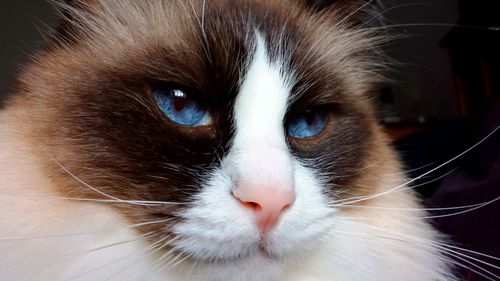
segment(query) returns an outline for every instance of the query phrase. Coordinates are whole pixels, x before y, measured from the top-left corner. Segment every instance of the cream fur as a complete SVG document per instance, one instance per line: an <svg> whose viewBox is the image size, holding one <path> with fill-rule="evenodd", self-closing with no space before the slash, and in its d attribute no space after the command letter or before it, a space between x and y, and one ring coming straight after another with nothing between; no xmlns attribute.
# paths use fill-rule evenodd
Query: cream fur
<svg viewBox="0 0 500 281"><path fill-rule="evenodd" d="M23 126L13 117L16 113L11 110L0 115L0 207L0 270L3 280L27 281L32 280L134 280L247 281L251 280L272 281L361 281L374 280L443 281L453 280L436 247L426 243L421 240L439 241L438 235L418 217L424 215L420 212L357 210L344 212L336 209L329 210L315 189L297 189L300 200L294 205L276 231L275 238L287 241L284 245L276 244L275 252L281 259L269 259L257 253L235 261L209 265L182 263L175 267L166 265L160 269L155 267L155 257L144 254L147 246L118 213L108 205L64 200L54 193L52 183L45 178L32 154L31 145L16 131ZM206 218L215 220L215 227L211 228L214 236L225 240L232 235L247 235L254 232L245 221L224 229L228 214L238 215L237 207L226 204L219 197L221 179L215 177L212 187L208 186L200 196L201 203L216 202L222 205L202 204L185 215L191 218ZM411 193L406 190L379 197L370 201L371 205L412 208L418 207ZM387 190L402 183L403 179L391 176L400 171L386 171L385 180L376 191ZM312 173L297 165L294 170L302 176L296 179L298 187L316 181ZM322 215L331 217L313 225L296 224L304 217L319 219ZM178 225L178 231L193 231L197 225ZM243 250L241 242L236 242L225 250ZM217 249L225 256L224 244L220 244ZM218 244L207 240L205 246ZM287 244L294 245L296 249L287 249Z"/></svg>
<svg viewBox="0 0 500 281"><path fill-rule="evenodd" d="M283 217L281 222L270 237L273 259L262 254L256 245L260 238L248 213L241 209L229 195L228 171L237 166L234 161L241 160L236 153L224 160L220 169L214 173L196 200L196 206L183 213L189 220L175 226L175 231L183 237L174 243L176 247L198 258L220 258L223 262L208 264L169 259L160 269L155 265L158 255L146 255L148 244L134 231L122 214L107 203L98 204L61 198L55 191L55 185L41 169L40 152L26 135L30 125L17 112L33 113L34 108L20 108L19 103L0 114L0 279L21 281L40 280L52 281L75 280L89 280L248 281L444 281L453 280L446 262L436 246L425 241L440 241L439 235L422 218L424 212L338 208L332 207L322 190L324 178L305 167L287 151L281 154L289 158L281 163L288 165L280 176L292 178L298 199ZM103 64L112 68L120 65L131 49L140 50L150 38L166 40L182 36L182 27L190 28L195 21L178 16L178 9L194 12L184 1L174 1L176 8L167 9L163 6L166 1L152 1L142 7L134 1L99 1L102 7L95 17L84 11L72 11L88 37L78 54L70 47L58 52L59 57L55 56L32 68L22 78L30 85L41 85L33 95L43 101L53 90L47 81L54 81L73 64L83 63L90 72L97 65ZM332 27L326 16L309 20L303 19L306 33L316 34L315 49L308 51L309 55L318 53L324 54L321 58L338 68L353 94L363 95L375 79L381 66L359 55L379 41L365 32L349 31L341 26ZM389 190L405 181L390 151L372 152L385 155L376 181L369 182L375 193ZM402 190L372 199L367 205L412 208L419 208L412 190ZM268 67L268 77L253 77L258 80L277 77L282 81L268 81L263 90L273 90L275 94L287 94L287 77L280 77L278 68ZM282 129L277 125L285 112L272 113L274 124L260 123L272 126L270 134ZM234 144L245 150L253 139L243 134L243 138ZM278 96L272 108L284 110L286 98ZM286 148L284 137L278 134L274 139L280 149ZM251 127L250 133L262 134L261 127ZM243 163L241 167L251 164L258 171L258 161L248 158L256 163ZM248 120L240 117L240 127L248 125ZM179 41L181 45L189 48L188 42ZM179 24L179 28L171 27L172 22ZM96 60L96 52L103 58ZM246 90L255 90L249 85Z"/></svg>

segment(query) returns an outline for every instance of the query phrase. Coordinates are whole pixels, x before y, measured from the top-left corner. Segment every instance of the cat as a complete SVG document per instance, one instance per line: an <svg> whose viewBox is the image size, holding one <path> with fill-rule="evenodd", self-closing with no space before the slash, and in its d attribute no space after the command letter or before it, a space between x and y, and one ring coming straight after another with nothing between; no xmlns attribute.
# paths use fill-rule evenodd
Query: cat
<svg viewBox="0 0 500 281"><path fill-rule="evenodd" d="M426 214L408 183L397 157L376 118L370 94L379 86L385 69L378 46L390 40L375 29L362 28L362 12L370 2L342 0L324 8L296 0L149 0L83 0L60 5L66 19L45 49L38 53L20 76L17 91L10 96L0 114L0 264L1 280L97 280L284 281L455 280L451 263L439 245L446 239L423 218Z"/></svg>

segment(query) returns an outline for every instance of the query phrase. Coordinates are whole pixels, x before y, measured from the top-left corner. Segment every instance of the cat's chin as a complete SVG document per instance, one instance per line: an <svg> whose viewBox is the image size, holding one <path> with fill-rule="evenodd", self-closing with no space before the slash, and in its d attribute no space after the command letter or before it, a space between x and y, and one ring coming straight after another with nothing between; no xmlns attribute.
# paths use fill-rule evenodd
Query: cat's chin
<svg viewBox="0 0 500 281"><path fill-rule="evenodd" d="M276 255L271 251L265 248L258 248L258 249L249 253L244 254L236 256L220 257L220 256L209 258L205 257L201 259L193 258L190 260L196 263L212 264L225 264L237 262L244 262L248 260L261 260L274 261L278 262L283 260L288 256L280 256Z"/></svg>
<svg viewBox="0 0 500 281"><path fill-rule="evenodd" d="M221 263L220 264L237 262L247 260L272 260L278 262L292 256L299 254L304 251L306 244L311 244L304 241L300 245L290 239L284 237L280 237L274 233L271 235L261 235L257 238L251 240L246 237L239 239L229 239L217 241L211 241L208 237L202 238L186 237L178 242L176 246L184 255L189 256L191 260L208 264Z"/></svg>

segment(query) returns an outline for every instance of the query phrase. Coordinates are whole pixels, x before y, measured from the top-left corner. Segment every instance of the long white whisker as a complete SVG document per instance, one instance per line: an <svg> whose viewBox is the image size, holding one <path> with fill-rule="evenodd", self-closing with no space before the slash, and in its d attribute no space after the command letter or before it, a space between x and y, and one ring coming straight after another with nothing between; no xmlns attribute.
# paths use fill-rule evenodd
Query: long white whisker
<svg viewBox="0 0 500 281"><path fill-rule="evenodd" d="M113 260L105 264L99 266L83 273L73 277L69 279L66 280L71 280L78 279L84 276L97 271L104 268L135 256L136 255L126 255L126 256ZM153 250L156 243L153 243L142 250L142 252L146 254L150 254L151 250ZM121 274L125 271L129 269L128 268L123 271L121 271L117 274L116 275L109 278L107 280L112 279ZM150 237L154 237L160 235L158 234L154 234L154 232L149 232L154 235ZM164 238L157 240L160 241L164 239Z"/></svg>
<svg viewBox="0 0 500 281"><path fill-rule="evenodd" d="M83 198L61 197L54 197L57 198L72 201L87 201L101 203L125 203L130 204L147 206L160 205L187 205L190 203L176 202L154 201L144 200L121 200L117 202L116 200L112 199L105 199Z"/></svg>
<svg viewBox="0 0 500 281"><path fill-rule="evenodd" d="M376 237L381 239L385 239L393 241L403 242L406 244L402 245L399 245L399 247L403 247L409 249L413 249L413 247L409 245L400 239L395 238L386 236L369 234L365 233L355 232L341 231L333 229L332 233L337 234L344 234L348 235L348 239L354 239L365 242L368 240L363 237L371 237L369 238ZM427 272L433 272L428 269L416 263L411 260L406 258L403 258L399 260L413 265ZM442 258L448 261L454 263L456 262L452 260L445 257ZM379 255L373 255L371 256L380 257ZM469 267L463 266L467 269Z"/></svg>
<svg viewBox="0 0 500 281"><path fill-rule="evenodd" d="M500 30L494 27L477 26L467 25L456 24L442 23L405 23L403 24L386 25L379 27L367 27L362 29L365 30L373 30L390 28L409 27L455 27L467 29L490 30L496 31Z"/></svg>
<svg viewBox="0 0 500 281"><path fill-rule="evenodd" d="M486 136L464 151L449 160L438 166L400 185L390 189L373 195L365 196L363 198L349 201L347 202L343 202L342 205L348 204L352 204L372 199L385 195L392 193L411 183L412 183L438 170L459 158L466 154L481 144L489 138L499 130L500 126L498 126Z"/></svg>
<svg viewBox="0 0 500 281"><path fill-rule="evenodd" d="M90 202L103 203L117 204L128 203L133 203L142 204L150 206L159 205L189 205L189 202L173 202L161 201L139 200L122 200L120 203L113 199L88 198L67 197L59 196L50 196L44 195L44 198L50 198L63 200L74 201ZM16 194L8 193L0 193L0 196L22 197L33 198L40 198L39 195L34 195L30 194L26 195L17 193Z"/></svg>
<svg viewBox="0 0 500 281"><path fill-rule="evenodd" d="M78 177L70 171L63 165L54 157L49 153L50 158L66 173L76 180L81 184L97 193L102 195L112 200L111 202L129 204L135 205L148 206L162 204L172 205L171 203L167 202L166 203L159 201L152 201L130 200L124 200L108 194L90 185ZM110 202L109 199L108 201L101 201L104 202ZM84 200L85 202L85 199L77 199L80 200ZM183 203L179 203L179 205L181 204Z"/></svg>
<svg viewBox="0 0 500 281"><path fill-rule="evenodd" d="M492 204L500 200L500 196L494 199L478 205L469 209L458 212L453 213L449 214L437 215L429 216L425 216L421 218L430 219L441 218L459 215L462 214L471 212L479 209Z"/></svg>
<svg viewBox="0 0 500 281"><path fill-rule="evenodd" d="M37 239L58 238L74 236L81 236L94 234L101 233L106 233L116 231L116 229L109 229L111 230L106 230L90 232L69 233L61 234L54 234L34 236L20 236L4 237L0 237L0 242L11 241L24 240ZM142 226L154 224L167 222L173 219L169 218L168 219L164 219L140 223L126 226L124 229L130 228L134 228Z"/></svg>
<svg viewBox="0 0 500 281"><path fill-rule="evenodd" d="M362 25L362 28L368 26L375 21L386 14L394 10L408 7L417 6L431 6L430 4L424 3L402 3L404 4L400 4L390 7L389 7L373 15L372 19L368 20L367 22Z"/></svg>
<svg viewBox="0 0 500 281"><path fill-rule="evenodd" d="M404 208L392 207L378 206L356 205L349 205L343 206L346 208L373 209L384 210L407 211L413 211L417 212L424 211L438 211L457 210L484 206L482 205L488 202L482 202L484 203L479 203L475 204L460 206L449 207L437 208ZM425 218L435 218L431 216L432 217L422 217Z"/></svg>
<svg viewBox="0 0 500 281"><path fill-rule="evenodd" d="M144 252L150 256L154 255L157 252L163 247L168 244L175 239L172 239L170 235L168 235L158 240L157 241L146 248L148 250ZM116 275L109 279L113 279L119 276L129 269L127 269L123 271ZM128 277L134 274L136 273L131 273L133 274L129 274ZM147 278L143 280L147 280L151 278ZM157 246L161 244L163 245L158 247ZM151 275L155 273L153 271Z"/></svg>
<svg viewBox="0 0 500 281"><path fill-rule="evenodd" d="M175 246L174 248L173 246L172 248L155 260L154 263L157 263L150 274L151 275L155 274L162 266L171 256L176 250ZM179 239L178 237L175 237L164 243L157 249L161 249L165 247L166 246L171 244Z"/></svg>
<svg viewBox="0 0 500 281"><path fill-rule="evenodd" d="M97 193L102 195L115 201L123 203L127 203L127 202L121 199L108 194L97 189L86 183L86 182L82 180L70 171L63 165L54 157L50 154L51 160L52 160L65 172L80 183L86 187L96 192Z"/></svg>
<svg viewBox="0 0 500 281"><path fill-rule="evenodd" d="M479 274L484 277L489 279L490 280L496 281L500 280L500 276L499 276L488 270L464 258L458 255L447 252L444 252L444 254L448 255L454 258L462 261L471 266L461 265L468 269L475 272L475 273ZM488 278L487 275L490 275L496 278L496 279L491 278L493 277ZM470 266L474 267L475 268L471 268ZM474 270L476 267L477 271ZM479 273L482 271L483 274ZM482 261L478 260L476 260L480 262Z"/></svg>
<svg viewBox="0 0 500 281"><path fill-rule="evenodd" d="M332 231L336 233L369 237L377 237L377 238L393 240L405 243L414 242L421 243L426 247L433 247L437 250L442 253L463 261L472 266L500 280L500 276L495 275L494 273L474 263L473 261L489 266L493 268L500 269L500 267L496 266L492 264L453 250L447 248L441 245L436 244L432 241L428 240L405 235L396 234L382 229L374 228L366 226L366 228L375 229L379 231L384 233L384 235L381 235L369 233L356 232L342 231L333 229ZM461 265L466 268L473 270L469 266ZM406 240L405 238L410 238L411 241ZM387 236L386 232L389 232L389 236ZM361 226L365 225L358 225Z"/></svg>
<svg viewBox="0 0 500 281"><path fill-rule="evenodd" d="M134 238L116 242L103 246L97 247L90 250L86 253L86 254L102 250L112 247L129 243L137 241L147 237L155 233L152 231L141 235Z"/></svg>
<svg viewBox="0 0 500 281"><path fill-rule="evenodd" d="M402 188L393 192L398 192L406 190L412 189L429 184L430 183L437 181L447 176L457 170L456 169L456 168L438 177L432 179L428 181L414 185L409 186L404 188ZM345 207L349 207L354 205L352 205L343 202L347 201L347 202L358 199L362 199L366 197L367 196L354 196L356 197L351 197L339 200L337 200L330 204L329 206L334 207L338 207L340 206ZM355 205L354 206L358 206L359 205Z"/></svg>
<svg viewBox="0 0 500 281"><path fill-rule="evenodd" d="M450 248L466 252L484 257L488 258L493 260L500 261L500 257L497 257L489 255L475 251L463 248L456 246L450 245L440 242L429 240L414 236L398 233L382 228L368 225L360 223L356 223L351 221L347 222L342 222L365 228L374 230L399 236L401 237L410 239L414 241L420 241L431 244L439 246L445 248Z"/></svg>

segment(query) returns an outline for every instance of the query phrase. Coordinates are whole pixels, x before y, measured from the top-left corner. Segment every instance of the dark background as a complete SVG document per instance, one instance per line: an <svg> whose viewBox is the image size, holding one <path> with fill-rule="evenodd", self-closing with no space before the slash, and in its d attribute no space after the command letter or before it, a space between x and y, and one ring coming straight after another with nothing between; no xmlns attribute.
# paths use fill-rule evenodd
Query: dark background
<svg viewBox="0 0 500 281"><path fill-rule="evenodd" d="M498 82L500 78L500 11L497 0L378 0L381 12L371 17L378 24L386 27L389 32L403 36L385 49L399 63L389 77L395 82L381 88L377 95L380 111L380 117L400 154L411 177L416 177L445 162L479 142L482 138L496 130L500 124L500 90ZM454 207L490 201L500 196L500 136L496 132L471 151L416 182L425 204L430 207ZM26 60L43 42L43 36L57 21L53 8L44 0L2 0L0 7L0 100L15 87L14 77ZM500 202L494 202L477 210L458 215L450 215L458 211L430 212L435 216L446 216L432 220L435 225L450 236L456 245L500 257ZM461 269L462 281L499 280L483 270L469 266L480 274L470 269ZM472 256L500 267L500 260L477 255ZM500 277L500 270L475 262L485 269ZM309 0L319 2L332 2L327 0ZM489 275L492 280L480 275Z"/></svg>
<svg viewBox="0 0 500 281"><path fill-rule="evenodd" d="M56 21L56 16L48 1L42 0L1 0L0 7L0 99L8 92L12 90L14 86L13 80L23 63L43 42L42 34L47 30L46 25L53 26Z"/></svg>

